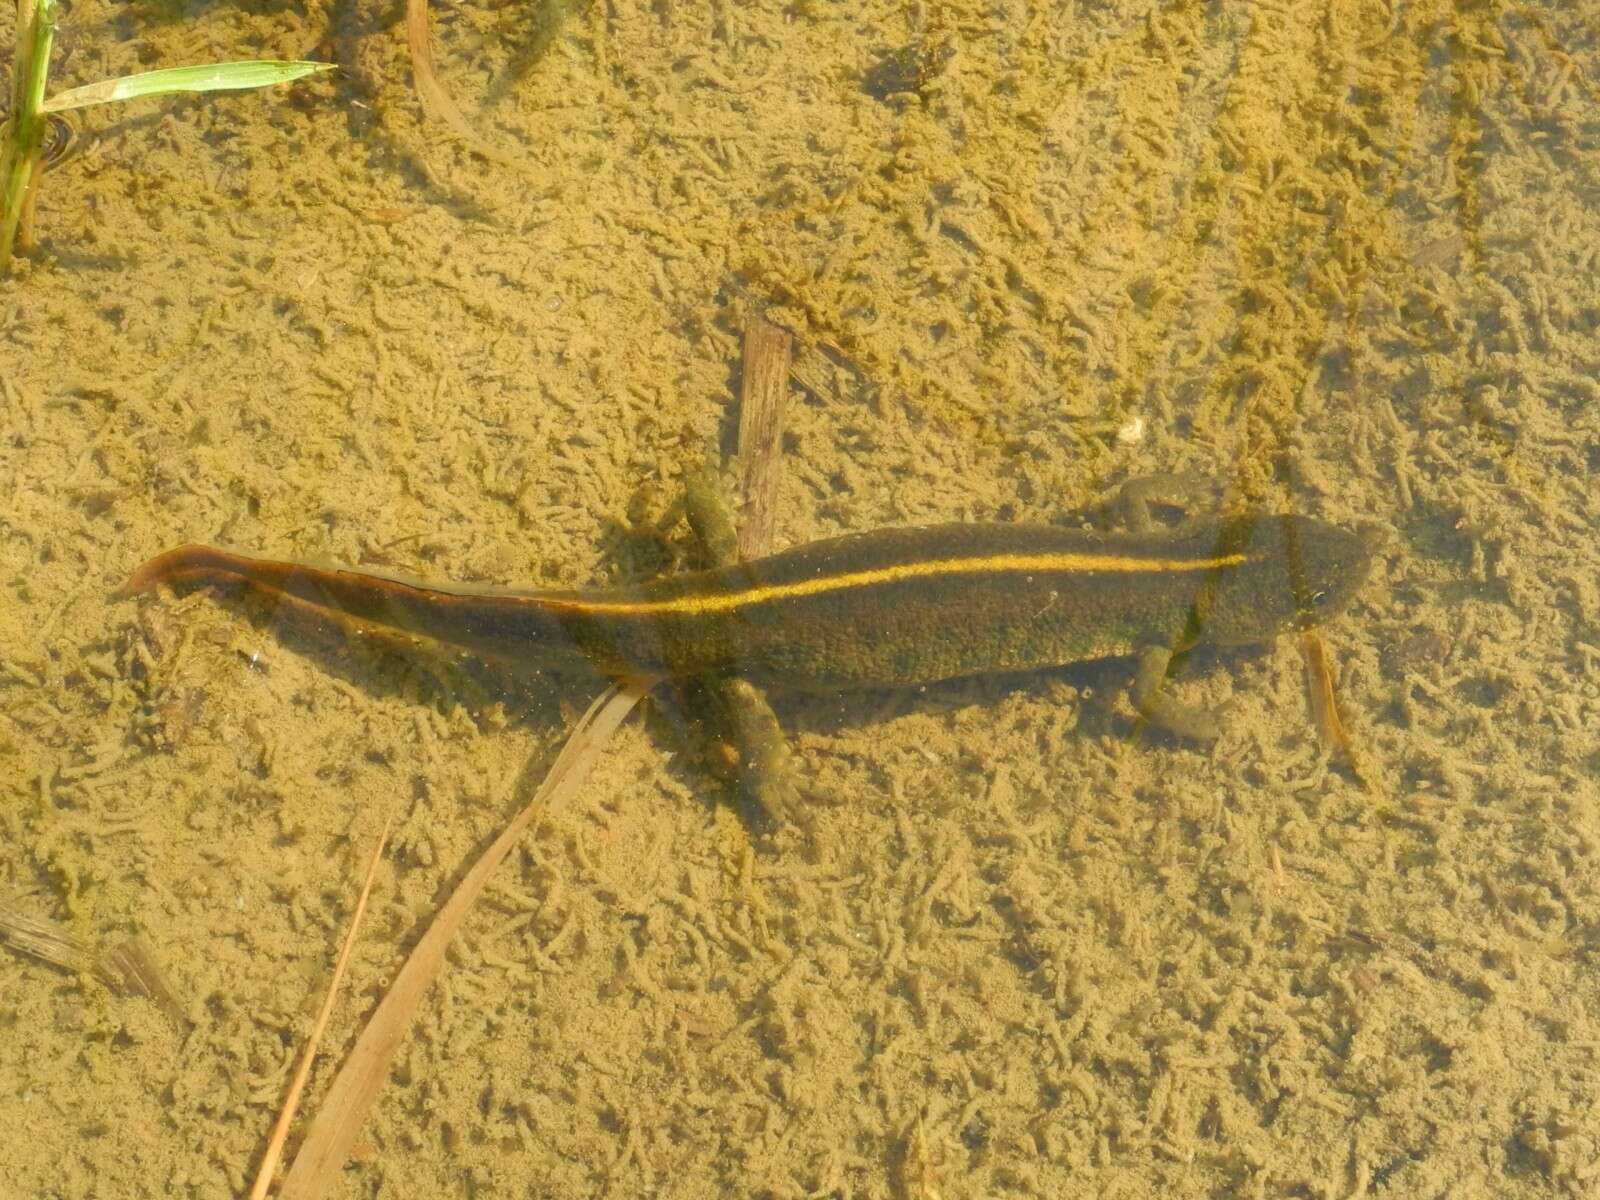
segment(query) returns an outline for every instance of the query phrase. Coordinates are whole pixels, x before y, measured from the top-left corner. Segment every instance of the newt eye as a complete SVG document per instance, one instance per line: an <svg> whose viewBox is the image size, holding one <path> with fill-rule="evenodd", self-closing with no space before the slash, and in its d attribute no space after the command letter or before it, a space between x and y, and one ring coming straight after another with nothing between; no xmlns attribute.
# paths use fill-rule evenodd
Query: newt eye
<svg viewBox="0 0 1600 1200"><path fill-rule="evenodd" d="M1328 590L1318 590L1309 596L1309 601L1312 606L1318 608L1324 607L1330 598Z"/></svg>

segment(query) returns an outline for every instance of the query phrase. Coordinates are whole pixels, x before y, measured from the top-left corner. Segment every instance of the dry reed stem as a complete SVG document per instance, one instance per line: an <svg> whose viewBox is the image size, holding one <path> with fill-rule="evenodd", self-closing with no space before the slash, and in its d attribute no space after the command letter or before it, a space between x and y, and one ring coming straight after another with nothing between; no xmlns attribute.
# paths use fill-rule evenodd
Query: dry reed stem
<svg viewBox="0 0 1600 1200"><path fill-rule="evenodd" d="M304 1047L297 1067L262 1159L249 1200L263 1200L268 1190L319 1046L327 1026L368 901L392 822L392 814L385 822L369 862L363 883L321 1008Z"/></svg>
<svg viewBox="0 0 1600 1200"><path fill-rule="evenodd" d="M442 965L446 948L494 871L541 811L568 798L580 788L620 723L656 681L632 678L614 684L598 697L575 728L547 776L521 810L463 878L403 966L367 1024L323 1100L280 1190L281 1200L318 1200L342 1169L361 1126L387 1077L388 1069L421 1000ZM529 780L526 768L515 789L519 796L526 792Z"/></svg>

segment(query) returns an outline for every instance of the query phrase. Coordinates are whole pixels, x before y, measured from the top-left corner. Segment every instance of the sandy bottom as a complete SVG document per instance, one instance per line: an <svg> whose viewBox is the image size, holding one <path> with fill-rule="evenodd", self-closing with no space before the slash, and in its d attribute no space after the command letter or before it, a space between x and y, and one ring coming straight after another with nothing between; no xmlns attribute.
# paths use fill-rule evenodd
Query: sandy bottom
<svg viewBox="0 0 1600 1200"><path fill-rule="evenodd" d="M0 901L107 945L139 932L170 977L179 1013L0 950L0 1192L19 1197L240 1196L325 983L362 860L386 815L397 829L331 1039L335 1062L460 870L504 820L522 763L553 752L597 685L287 638L270 611L206 598L113 594L141 559L187 540L481 583L565 585L634 577L657 566L626 532L633 496L730 442L740 313L759 304L798 337L779 542L924 519L1051 519L1151 470L1198 470L1247 502L1393 526L1383 562L1327 638L1371 789L1319 750L1292 645L1203 656L1177 687L1226 717L1214 751L1131 733L1126 662L781 706L815 813L811 836L752 850L660 707L626 727L583 797L545 822L504 867L427 1000L338 1197L1513 1197L1593 1195L1600 1186L1600 493L1600 45L1582 5L1322 4L983 3L462 5L435 16L439 71L486 137L526 160L521 171L465 153L419 117L394 4L134 6L79 0L60 87L150 66L258 55L333 57L343 73L287 92L92 110L39 202L40 249L4 287L0 340Z"/></svg>

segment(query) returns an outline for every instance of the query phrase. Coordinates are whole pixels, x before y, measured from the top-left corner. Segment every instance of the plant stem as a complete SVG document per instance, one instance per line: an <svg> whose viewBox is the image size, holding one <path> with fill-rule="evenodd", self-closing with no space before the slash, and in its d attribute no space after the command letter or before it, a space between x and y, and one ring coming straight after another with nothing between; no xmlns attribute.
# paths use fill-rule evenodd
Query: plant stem
<svg viewBox="0 0 1600 1200"><path fill-rule="evenodd" d="M28 208L39 173L45 124L40 109L43 103L54 31L56 0L18 0L18 26L11 115L6 127L0 155L0 273L8 269L19 224Z"/></svg>

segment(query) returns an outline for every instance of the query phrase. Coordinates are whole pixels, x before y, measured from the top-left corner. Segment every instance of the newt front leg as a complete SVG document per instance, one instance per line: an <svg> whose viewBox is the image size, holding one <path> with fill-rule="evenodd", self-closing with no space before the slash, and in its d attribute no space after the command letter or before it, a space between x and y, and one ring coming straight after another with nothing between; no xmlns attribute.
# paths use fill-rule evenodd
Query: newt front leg
<svg viewBox="0 0 1600 1200"><path fill-rule="evenodd" d="M1151 646L1141 653L1136 675L1130 691L1130 701L1137 712L1149 723L1176 736L1206 743L1217 741L1221 733L1220 723L1210 711L1178 701L1168 694L1166 687L1174 652L1167 646Z"/></svg>
<svg viewBox="0 0 1600 1200"><path fill-rule="evenodd" d="M729 737L733 756L732 769L745 818L752 826L769 828L793 819L798 797L789 748L778 718L762 690L745 679L720 674L701 677L700 684L717 723ZM696 538L713 567L730 567L738 562L737 536L729 507L715 474L709 467L690 471L684 482L685 513Z"/></svg>

